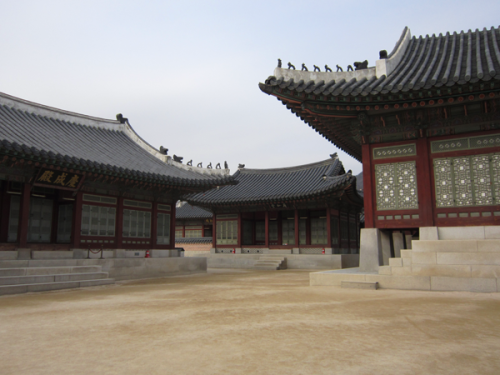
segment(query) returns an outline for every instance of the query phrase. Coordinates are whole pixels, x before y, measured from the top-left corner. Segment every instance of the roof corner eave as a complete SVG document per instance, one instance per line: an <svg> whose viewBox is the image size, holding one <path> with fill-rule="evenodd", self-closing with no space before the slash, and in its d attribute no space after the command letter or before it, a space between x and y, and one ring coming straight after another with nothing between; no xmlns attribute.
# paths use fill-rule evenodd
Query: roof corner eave
<svg viewBox="0 0 500 375"><path fill-rule="evenodd" d="M272 86L264 84L265 83L259 83L259 89L263 92L269 95L271 95L273 92L273 90Z"/></svg>
<svg viewBox="0 0 500 375"><path fill-rule="evenodd" d="M376 61L376 75L377 79L383 76L389 76L396 68L402 60L408 47L410 43L411 37L411 33L409 28L405 26L405 28L400 39L396 44L395 48L391 53L388 58L384 59L380 59Z"/></svg>

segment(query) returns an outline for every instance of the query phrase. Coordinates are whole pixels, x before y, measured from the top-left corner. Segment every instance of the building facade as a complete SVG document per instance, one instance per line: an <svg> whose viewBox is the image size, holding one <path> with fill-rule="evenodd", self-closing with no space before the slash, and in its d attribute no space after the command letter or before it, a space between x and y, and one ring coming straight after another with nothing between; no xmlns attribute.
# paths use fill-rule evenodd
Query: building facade
<svg viewBox="0 0 500 375"><path fill-rule="evenodd" d="M137 135L126 118L118 114L117 120L107 120L73 113L33 103L0 93L0 250L32 250L109 249L175 249L175 202L184 194L199 192L233 182L228 170L204 169L184 165L152 147Z"/></svg>
<svg viewBox="0 0 500 375"><path fill-rule="evenodd" d="M363 163L365 227L396 230L410 230L417 233L419 227L499 225L500 220L500 32L498 28L413 38L406 27L391 54L383 50L374 67L344 72L310 72L278 68L260 87L263 92L276 97L292 112L334 144Z"/></svg>
<svg viewBox="0 0 500 375"><path fill-rule="evenodd" d="M282 254L357 254L359 249L359 218L363 202L356 190L356 178L345 171L337 156L333 155L330 159L316 163L288 168L270 169L251 169L241 168L232 176L238 184L214 189L204 193L187 196L187 200L190 204L202 207L213 213L213 236L212 251L216 253L238 253L249 254L278 252Z"/></svg>

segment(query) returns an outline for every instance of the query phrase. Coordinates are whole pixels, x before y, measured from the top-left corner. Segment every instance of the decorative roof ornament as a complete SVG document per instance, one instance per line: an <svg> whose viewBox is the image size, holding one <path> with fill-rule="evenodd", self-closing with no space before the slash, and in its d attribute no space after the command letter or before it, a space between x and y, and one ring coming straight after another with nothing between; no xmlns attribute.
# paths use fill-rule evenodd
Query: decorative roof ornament
<svg viewBox="0 0 500 375"><path fill-rule="evenodd" d="M122 117L124 116L120 113L116 115L116 116L117 122L118 120L121 124L128 123L129 125L128 118Z"/></svg>
<svg viewBox="0 0 500 375"><path fill-rule="evenodd" d="M163 146L160 146L160 150L159 148L160 153L164 155L168 155L168 148L164 148Z"/></svg>
<svg viewBox="0 0 500 375"><path fill-rule="evenodd" d="M192 161L193 163L192 158L187 164L188 166L192 166Z"/></svg>
<svg viewBox="0 0 500 375"><path fill-rule="evenodd" d="M182 156L178 156L174 154L173 157L174 161L177 162L182 163L183 158Z"/></svg>
<svg viewBox="0 0 500 375"><path fill-rule="evenodd" d="M319 67L315 65L313 65L314 69L314 72L317 72L315 71L320 72L321 71Z"/></svg>
<svg viewBox="0 0 500 375"><path fill-rule="evenodd" d="M221 169L221 164L219 163L218 162L215 168L217 169Z"/></svg>
<svg viewBox="0 0 500 375"><path fill-rule="evenodd" d="M308 68L304 65L306 64L302 63L302 67L301 70L304 71L308 71Z"/></svg>
<svg viewBox="0 0 500 375"><path fill-rule="evenodd" d="M332 72L331 68L328 67L328 65L325 65L325 72Z"/></svg>
<svg viewBox="0 0 500 375"><path fill-rule="evenodd" d="M348 71L354 71L353 67L350 65L348 65L347 70Z"/></svg>
<svg viewBox="0 0 500 375"><path fill-rule="evenodd" d="M382 59L386 59L388 58L388 54L386 50L383 50L379 51L379 58Z"/></svg>
<svg viewBox="0 0 500 375"><path fill-rule="evenodd" d="M207 169L212 169L212 163L211 162L207 165Z"/></svg>
<svg viewBox="0 0 500 375"><path fill-rule="evenodd" d="M368 67L368 60L366 60L362 62L354 62L355 70L360 70L369 68Z"/></svg>
<svg viewBox="0 0 500 375"><path fill-rule="evenodd" d="M292 69L295 70L295 66L289 62L288 63L288 69Z"/></svg>
<svg viewBox="0 0 500 375"><path fill-rule="evenodd" d="M331 159L332 158L337 158L338 156L337 157L337 152L336 152L332 154L330 154Z"/></svg>
<svg viewBox="0 0 500 375"><path fill-rule="evenodd" d="M338 72L340 72L338 71L343 72L342 66L341 68L338 64L336 65L337 71Z"/></svg>
<svg viewBox="0 0 500 375"><path fill-rule="evenodd" d="M238 164L238 169L240 169L245 168L245 164Z"/></svg>
<svg viewBox="0 0 500 375"><path fill-rule="evenodd" d="M202 162L201 162L197 164L198 169L199 168L202 168Z"/></svg>
<svg viewBox="0 0 500 375"><path fill-rule="evenodd" d="M281 59L278 58L278 66L276 67L281 68L282 67L282 63Z"/></svg>
<svg viewBox="0 0 500 375"><path fill-rule="evenodd" d="M225 161L224 164L225 169L229 169L227 161Z"/></svg>

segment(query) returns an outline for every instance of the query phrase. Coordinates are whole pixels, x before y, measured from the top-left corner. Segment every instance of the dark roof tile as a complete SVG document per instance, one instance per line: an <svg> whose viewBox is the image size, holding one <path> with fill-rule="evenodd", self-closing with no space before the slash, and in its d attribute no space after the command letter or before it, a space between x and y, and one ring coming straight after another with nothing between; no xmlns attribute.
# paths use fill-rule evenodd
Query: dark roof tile
<svg viewBox="0 0 500 375"><path fill-rule="evenodd" d="M168 163L156 156L159 152L141 139L128 124L122 124L117 121L100 119L59 110L29 102L0 93L0 152L17 152L37 158L42 157L44 162L69 163L79 166L93 168L104 173L123 173L139 179L152 179L176 185L203 186L209 187L232 183L232 177L219 174L206 174L184 169Z"/></svg>
<svg viewBox="0 0 500 375"><path fill-rule="evenodd" d="M351 175L345 173L341 162L335 157L324 161L311 164L287 168L269 169L240 169L233 176L238 185L221 187L217 189L213 189L202 194L195 194L185 198L193 205L214 206L235 203L255 203L276 202L294 200L317 196L345 189L355 184L356 178ZM354 193L361 203L361 198ZM354 185L352 190L356 190Z"/></svg>

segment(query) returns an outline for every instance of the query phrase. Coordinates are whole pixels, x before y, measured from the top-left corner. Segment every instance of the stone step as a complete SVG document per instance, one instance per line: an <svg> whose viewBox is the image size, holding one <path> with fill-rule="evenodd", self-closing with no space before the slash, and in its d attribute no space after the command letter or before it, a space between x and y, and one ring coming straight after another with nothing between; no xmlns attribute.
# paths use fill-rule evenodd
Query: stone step
<svg viewBox="0 0 500 375"><path fill-rule="evenodd" d="M267 265L265 264L273 265L280 265L281 263L281 261L267 260L260 260L260 259L255 263L258 264Z"/></svg>
<svg viewBox="0 0 500 375"><path fill-rule="evenodd" d="M7 268L15 268L38 267L65 267L82 266L86 266L99 265L102 260L96 259L58 259L36 260L30 259L32 260L0 260L0 269Z"/></svg>
<svg viewBox="0 0 500 375"><path fill-rule="evenodd" d="M279 270L279 268L278 266L262 265L255 265L254 268L256 270Z"/></svg>
<svg viewBox="0 0 500 375"><path fill-rule="evenodd" d="M431 240L423 241L421 240L412 242L412 251L417 252L490 252L494 253L496 252L500 253L500 240L496 239L482 240L467 240Z"/></svg>
<svg viewBox="0 0 500 375"><path fill-rule="evenodd" d="M500 265L461 265L451 264L447 265L427 264L421 265L414 265L407 267L399 267L383 266L379 267L379 274L382 275L409 276L430 276L449 277L472 278L500 278Z"/></svg>
<svg viewBox="0 0 500 375"><path fill-rule="evenodd" d="M100 272L102 268L101 266L74 266L70 267L36 267L14 268L8 268L0 269L0 277L7 276L17 276L40 275L54 275L58 274L81 273L96 272Z"/></svg>
<svg viewBox="0 0 500 375"><path fill-rule="evenodd" d="M18 294L30 292L35 292L74 288L88 287L104 285L114 284L116 280L108 278L103 279L75 281L55 282L32 284L8 285L0 285L0 295L13 294Z"/></svg>
<svg viewBox="0 0 500 375"><path fill-rule="evenodd" d="M403 265L403 263L402 258L389 258L389 266L394 267L402 267Z"/></svg>
<svg viewBox="0 0 500 375"><path fill-rule="evenodd" d="M89 273L71 273L67 274L47 275L14 276L8 276L0 277L0 285L17 285L45 283L70 282L76 281L77 282L87 280L104 279L108 277L108 273L104 272L93 272Z"/></svg>
<svg viewBox="0 0 500 375"><path fill-rule="evenodd" d="M412 265L435 264L450 265L454 264L459 265L500 265L500 252L441 252L419 251L415 251L412 255Z"/></svg>
<svg viewBox="0 0 500 375"><path fill-rule="evenodd" d="M341 284L341 288L365 289L371 289L375 290L378 289L378 282L355 281L354 281L342 281Z"/></svg>

